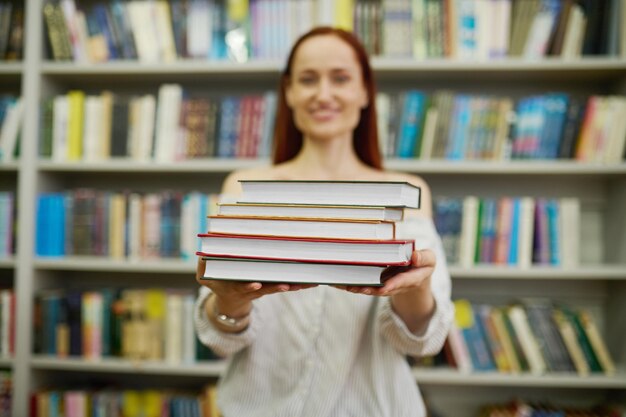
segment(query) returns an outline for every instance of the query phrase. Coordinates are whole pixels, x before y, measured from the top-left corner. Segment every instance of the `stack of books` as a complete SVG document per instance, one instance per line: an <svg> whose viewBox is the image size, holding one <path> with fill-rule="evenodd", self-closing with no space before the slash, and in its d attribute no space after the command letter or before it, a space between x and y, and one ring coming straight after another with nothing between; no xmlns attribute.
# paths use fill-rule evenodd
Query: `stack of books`
<svg viewBox="0 0 626 417"><path fill-rule="evenodd" d="M396 223L403 219L405 208L420 208L420 188L406 182L360 181L273 181L251 180L241 182L242 194L237 204L219 204L218 215L209 216L207 233L199 234L201 249L196 253L206 261L204 279L213 279L266 282L308 283L344 285L382 285L388 273L396 272L389 266L408 267L415 245L414 240L396 240Z"/></svg>

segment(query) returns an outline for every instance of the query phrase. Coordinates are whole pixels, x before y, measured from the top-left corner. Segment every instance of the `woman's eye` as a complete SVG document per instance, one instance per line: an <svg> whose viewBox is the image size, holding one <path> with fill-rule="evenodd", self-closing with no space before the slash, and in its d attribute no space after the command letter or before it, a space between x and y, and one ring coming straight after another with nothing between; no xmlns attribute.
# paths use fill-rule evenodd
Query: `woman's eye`
<svg viewBox="0 0 626 417"><path fill-rule="evenodd" d="M302 77L304 78L300 78L299 81L302 84L307 85L311 85L315 83L316 79L313 77Z"/></svg>
<svg viewBox="0 0 626 417"><path fill-rule="evenodd" d="M350 77L345 75L338 75L333 77L333 81L338 84L340 84L348 82L350 79Z"/></svg>

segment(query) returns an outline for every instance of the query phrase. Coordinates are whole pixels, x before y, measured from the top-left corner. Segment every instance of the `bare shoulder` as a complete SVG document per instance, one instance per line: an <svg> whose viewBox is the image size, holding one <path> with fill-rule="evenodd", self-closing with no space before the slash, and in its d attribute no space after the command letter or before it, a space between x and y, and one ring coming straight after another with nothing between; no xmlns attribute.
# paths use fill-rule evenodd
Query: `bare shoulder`
<svg viewBox="0 0 626 417"><path fill-rule="evenodd" d="M432 199L430 187L426 181L419 176L411 174L398 172L389 171L385 173L388 181L404 181L414 185L420 188L421 209L415 211L416 214L429 217L432 217Z"/></svg>
<svg viewBox="0 0 626 417"><path fill-rule="evenodd" d="M285 168L285 164L281 164L275 165L261 167L257 167L249 169L244 169L231 172L225 179L222 186L222 194L239 195L241 192L241 187L238 181L245 180L266 180L289 179L289 174Z"/></svg>

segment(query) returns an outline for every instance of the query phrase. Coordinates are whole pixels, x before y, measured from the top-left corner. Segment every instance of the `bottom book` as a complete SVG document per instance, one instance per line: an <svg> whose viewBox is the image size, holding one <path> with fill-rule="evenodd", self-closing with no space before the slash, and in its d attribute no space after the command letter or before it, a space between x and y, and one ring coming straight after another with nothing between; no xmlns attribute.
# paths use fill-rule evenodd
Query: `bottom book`
<svg viewBox="0 0 626 417"><path fill-rule="evenodd" d="M251 259L233 258L201 257L206 263L204 279L231 280L239 281L299 283L345 285L381 286L387 278L392 276L401 271L410 268L410 266L395 266L391 267L366 265L310 263L286 261L271 261Z"/></svg>

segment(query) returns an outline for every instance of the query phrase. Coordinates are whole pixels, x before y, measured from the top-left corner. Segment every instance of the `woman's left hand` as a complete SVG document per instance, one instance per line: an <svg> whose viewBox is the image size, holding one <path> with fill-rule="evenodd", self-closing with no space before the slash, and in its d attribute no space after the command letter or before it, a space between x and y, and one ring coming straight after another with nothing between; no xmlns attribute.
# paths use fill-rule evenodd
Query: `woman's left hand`
<svg viewBox="0 0 626 417"><path fill-rule="evenodd" d="M334 286L337 288L351 292L377 296L390 296L404 293L410 291L430 291L430 281L436 262L436 258L434 252L428 249L413 251L410 266L397 267L393 266L386 269L383 273L384 286Z"/></svg>

